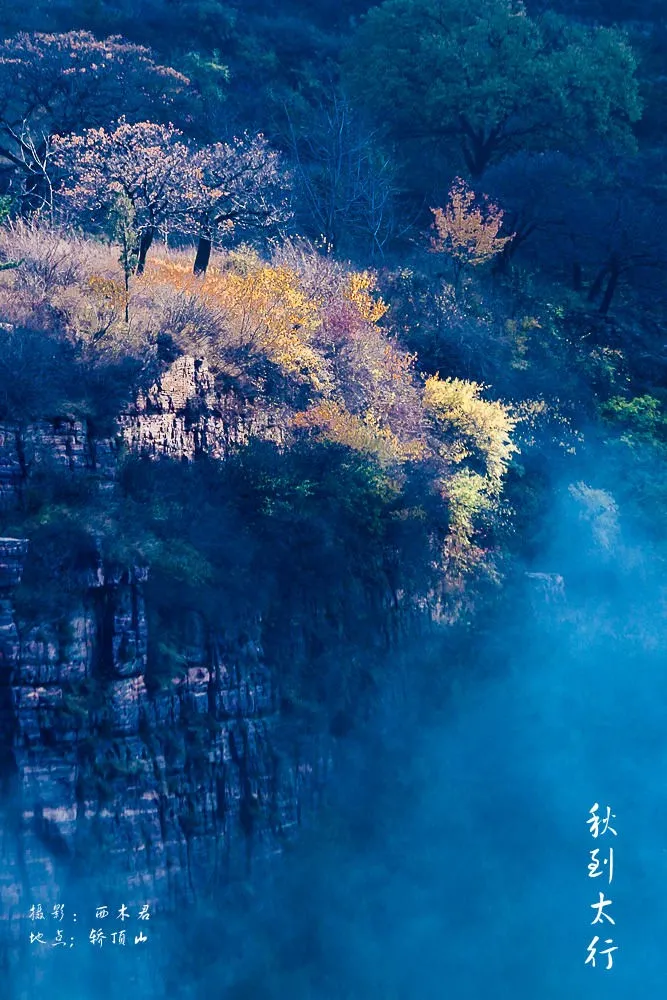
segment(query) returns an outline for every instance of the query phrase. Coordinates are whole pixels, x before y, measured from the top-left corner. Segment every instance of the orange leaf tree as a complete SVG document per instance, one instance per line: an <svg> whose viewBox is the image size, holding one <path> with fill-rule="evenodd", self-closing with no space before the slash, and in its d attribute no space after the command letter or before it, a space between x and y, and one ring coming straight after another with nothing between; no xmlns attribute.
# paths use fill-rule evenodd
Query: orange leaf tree
<svg viewBox="0 0 667 1000"><path fill-rule="evenodd" d="M172 126L149 122L130 123L121 117L113 130L87 129L82 135L54 136L52 141L55 152L55 161L68 177L60 191L69 198L75 207L87 212L107 210L117 203L119 196L126 198L133 210L139 239L137 273L143 273L147 254L159 226L169 222L172 229L186 228L186 223L201 187L200 172L180 131Z"/></svg>
<svg viewBox="0 0 667 1000"><path fill-rule="evenodd" d="M465 267L476 267L489 261L499 254L514 236L499 236L503 221L503 211L485 195L478 197L461 177L457 177L451 185L447 207L430 209L435 217L432 226L435 234L431 237L430 246L431 252L447 254L454 261L455 273L455 283L458 288L461 273Z"/></svg>

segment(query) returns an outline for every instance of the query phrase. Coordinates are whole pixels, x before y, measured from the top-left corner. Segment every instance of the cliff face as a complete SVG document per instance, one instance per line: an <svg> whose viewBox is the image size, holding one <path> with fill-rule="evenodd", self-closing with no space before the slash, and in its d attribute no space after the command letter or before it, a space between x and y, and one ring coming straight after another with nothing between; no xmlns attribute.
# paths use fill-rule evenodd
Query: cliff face
<svg viewBox="0 0 667 1000"><path fill-rule="evenodd" d="M19 503L23 492L35 471L46 463L74 473L94 473L109 482L113 475L119 441L109 439L95 440L88 432L87 424L72 418L60 418L22 426L0 423L0 509L11 509Z"/></svg>
<svg viewBox="0 0 667 1000"><path fill-rule="evenodd" d="M48 622L21 627L13 601L29 546L25 539L4 538L0 540L0 750L3 786L0 897L5 942L19 942L26 933L26 916L32 904L42 903L45 909L63 901L68 887L81 880L92 905L109 898L166 910L194 901L217 885L248 874L255 864L279 851L301 821L302 811L313 808L332 764L327 738L300 734L298 724L281 716L275 682L264 662L262 620L239 622L236 633L215 634L197 613L189 613L184 670L157 687L146 677L148 634L145 605L146 570L133 567L111 570L101 563L86 570L78 603L56 627ZM123 445L139 452L189 458L206 449L223 458L231 443L242 441L249 432L280 440L269 412L246 412L238 402L212 397L212 379L193 359L181 359L157 388L120 419L117 439L95 441L84 423L71 419L0 429L0 502L7 508L18 504L35 468L52 461L78 475L93 475L113 492L116 457Z"/></svg>
<svg viewBox="0 0 667 1000"><path fill-rule="evenodd" d="M215 458L224 458L232 448L245 444L252 437L283 443L285 420L279 420L285 411L281 405L263 400L251 405L233 393L220 393L215 391L213 376L205 361L186 356L175 361L158 384L139 396L131 413L123 415L120 420L121 439L133 451L154 456L161 455L189 459L205 452Z"/></svg>
<svg viewBox="0 0 667 1000"><path fill-rule="evenodd" d="M284 409L280 404L261 401L251 404L232 393L215 392L213 377L205 361L183 356L172 364L161 380L146 393L140 393L133 408L119 416L116 435L111 438L101 438L90 433L86 422L69 417L41 421L24 426L0 424L0 507L8 508L17 504L33 473L46 462L75 473L86 472L111 485L119 451L124 448L139 454L189 460L205 453L215 458L223 458L234 448L244 444L252 437L284 443Z"/></svg>

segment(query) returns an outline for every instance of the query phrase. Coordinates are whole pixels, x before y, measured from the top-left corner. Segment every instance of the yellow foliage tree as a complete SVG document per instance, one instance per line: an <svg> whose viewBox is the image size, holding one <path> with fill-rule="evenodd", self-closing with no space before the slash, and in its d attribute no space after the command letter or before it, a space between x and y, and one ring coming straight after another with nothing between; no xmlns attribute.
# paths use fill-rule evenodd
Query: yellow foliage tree
<svg viewBox="0 0 667 1000"><path fill-rule="evenodd" d="M434 233L430 242L430 252L448 254L454 261L457 285L463 268L467 266L475 267L487 262L500 253L515 234L503 238L499 234L503 221L503 211L485 195L478 197L462 178L456 177L450 189L448 203L444 209L439 207L430 209L435 218L432 227Z"/></svg>
<svg viewBox="0 0 667 1000"><path fill-rule="evenodd" d="M437 376L432 376L425 381L423 400L426 411L431 415L438 433L446 444L447 457L457 464L470 457L481 457L489 486L498 491L501 486L501 481L512 454L518 450L510 436L518 421L511 415L509 408L499 401L484 400L480 395L485 387L479 383L453 378L441 379Z"/></svg>
<svg viewBox="0 0 667 1000"><path fill-rule="evenodd" d="M512 455L519 450L510 437L518 421L502 402L482 399L481 394L485 387L479 383L452 378L442 380L437 375L426 379L423 397L424 407L431 420L439 453L456 468L440 485L449 502L451 517L449 534L445 547L445 562L451 579L461 582L471 570L484 564L484 552L474 542L476 528L483 513L496 509L502 488L502 480Z"/></svg>
<svg viewBox="0 0 667 1000"><path fill-rule="evenodd" d="M367 271L353 272L348 276L344 292L345 296L355 307L362 320L371 323L376 323L386 314L388 307L381 297L376 298L373 294L377 284L375 276Z"/></svg>
<svg viewBox="0 0 667 1000"><path fill-rule="evenodd" d="M361 416L351 413L341 404L332 400L325 400L295 415L293 423L296 429L312 429L319 438L345 445L357 451L374 456L384 466L418 459L423 457L425 450L423 443L415 440L403 441L386 426L382 426L370 410Z"/></svg>
<svg viewBox="0 0 667 1000"><path fill-rule="evenodd" d="M157 260L147 270L145 282L167 284L194 300L214 308L224 319L219 335L225 347L263 355L297 381L309 383L316 391L326 394L331 391L332 381L324 360L310 345L310 339L320 322L318 303L305 295L299 286L298 274L286 267L268 266L257 257L245 255L239 265L223 269L209 268L203 280L194 278L186 264L174 261ZM222 343L212 343L201 344L210 357Z"/></svg>

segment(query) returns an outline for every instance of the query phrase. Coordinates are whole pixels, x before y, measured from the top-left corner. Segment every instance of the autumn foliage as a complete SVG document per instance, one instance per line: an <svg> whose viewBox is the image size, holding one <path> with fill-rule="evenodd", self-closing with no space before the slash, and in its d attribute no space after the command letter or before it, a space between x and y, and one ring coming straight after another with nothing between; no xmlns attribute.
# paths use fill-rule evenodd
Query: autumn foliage
<svg viewBox="0 0 667 1000"><path fill-rule="evenodd" d="M265 228L288 219L291 213L287 197L290 179L282 167L279 154L271 149L263 134L252 136L247 132L227 143L216 143L198 150L193 159L193 164L198 180L192 230L199 240L194 267L194 274L204 273L208 265L212 246L217 242L220 235L238 227L244 229Z"/></svg>
<svg viewBox="0 0 667 1000"><path fill-rule="evenodd" d="M286 268L269 266L253 254L242 256L225 269L210 268L203 280L195 278L187 263L174 260L154 261L141 287L142 294L169 290L176 295L166 299L180 310L181 317L185 317L189 307L193 321L181 321L179 337L189 352L209 357L217 369L235 373L246 363L250 371L261 357L267 359L289 380L310 385L314 390L326 392L332 385L325 361L310 346L312 334L319 321L316 303L305 296L299 287L297 276ZM201 322L201 309L206 311L207 321Z"/></svg>
<svg viewBox="0 0 667 1000"><path fill-rule="evenodd" d="M188 215L196 201L199 174L190 157L188 147L182 140L182 133L170 125L161 125L150 122L131 124L121 119L115 129L108 131L103 128L89 129L83 135L55 136L53 140L57 162L68 178L61 190L79 210L94 214L111 208L120 196L126 198L133 210L139 241L138 272L143 271L147 254L158 228L167 224L174 230L185 228Z"/></svg>
<svg viewBox="0 0 667 1000"><path fill-rule="evenodd" d="M70 31L59 34L22 32L0 43L0 157L10 166L10 189L19 196L24 211L53 206L50 179L50 136L106 126L124 114L132 119L151 117L158 119L173 109L180 96L187 93L190 101L194 99L188 78L173 68L159 64L149 49L115 35L99 40L89 31Z"/></svg>
<svg viewBox="0 0 667 1000"><path fill-rule="evenodd" d="M290 217L286 197L288 177L279 167L279 157L261 136L246 135L231 142L195 148L176 127L148 121L129 124L123 116L112 129L98 128L85 130L82 134L56 135L51 140L54 162L63 176L57 192L79 212L82 220L100 223L121 198L130 208L137 238L137 274L143 273L148 251L158 231L199 238L193 273L205 274L213 244L237 226L248 228L269 226Z"/></svg>
<svg viewBox="0 0 667 1000"><path fill-rule="evenodd" d="M489 261L502 252L514 235L500 236L503 220L503 211L484 194L480 199L462 178L456 177L450 189L448 202L445 208L431 208L434 218L432 226L434 233L430 241L430 252L447 254L454 262L457 274L466 266L476 267Z"/></svg>
<svg viewBox="0 0 667 1000"><path fill-rule="evenodd" d="M5 316L27 328L38 327L66 343L91 370L102 363L122 373L126 357L143 379L157 376L178 355L205 360L220 398L234 398L257 414L271 414L287 447L302 441L345 448L380 471L387 497L400 494L402 483L417 476L424 492L407 518L425 517L422 507L427 501L449 511L447 536L433 534L433 560L450 584L492 562L491 554L476 542L478 528L496 508L513 446L511 436L515 421L502 403L484 398L482 385L457 379L421 378L415 356L401 348L391 330L391 311L377 292L375 274L348 268L303 246L282 245L267 259L248 246L222 253L205 275L195 276L187 253L156 249L142 273L126 283L115 248L84 240L70 242L34 225L14 227L14 248L7 230L2 253L24 258L22 266L0 274L0 306ZM157 138L173 136L160 127ZM46 285L40 275L51 275Z"/></svg>

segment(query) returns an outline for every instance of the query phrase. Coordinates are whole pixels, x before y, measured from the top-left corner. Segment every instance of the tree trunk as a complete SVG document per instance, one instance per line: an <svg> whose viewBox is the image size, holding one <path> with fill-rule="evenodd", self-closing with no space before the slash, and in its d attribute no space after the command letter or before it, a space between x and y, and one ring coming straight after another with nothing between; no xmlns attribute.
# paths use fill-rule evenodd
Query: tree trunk
<svg viewBox="0 0 667 1000"><path fill-rule="evenodd" d="M493 267L494 273L508 273L510 265L518 249L527 241L537 227L531 223L523 226L515 220L510 223L509 228L514 231L514 235L505 245L500 253L495 259Z"/></svg>
<svg viewBox="0 0 667 1000"><path fill-rule="evenodd" d="M205 275L210 259L212 244L210 238L202 235L199 240L192 274L196 275Z"/></svg>
<svg viewBox="0 0 667 1000"><path fill-rule="evenodd" d="M456 300L460 299L461 288L464 270L464 266L458 259L453 259L454 269L454 295Z"/></svg>
<svg viewBox="0 0 667 1000"><path fill-rule="evenodd" d="M607 315L617 287L620 275L620 267L618 261L613 261L611 267L610 275L599 310L600 314Z"/></svg>
<svg viewBox="0 0 667 1000"><path fill-rule="evenodd" d="M481 178L489 164L492 156L495 151L495 144L488 142L484 142L477 137L475 137L469 141L464 140L462 144L463 155L473 182Z"/></svg>
<svg viewBox="0 0 667 1000"><path fill-rule="evenodd" d="M485 172L501 143L502 127L497 126L491 129L487 135L485 129L475 129L464 113L459 116L464 134L461 143L463 155L467 166L473 180L478 180Z"/></svg>
<svg viewBox="0 0 667 1000"><path fill-rule="evenodd" d="M24 188L20 198L20 213L23 219L28 219L36 212L45 207L52 209L49 185L45 176L35 171L29 171L24 182Z"/></svg>
<svg viewBox="0 0 667 1000"><path fill-rule="evenodd" d="M588 302L593 302L599 294L603 285L604 279L609 271L609 265L605 264L599 270L589 290L587 298Z"/></svg>
<svg viewBox="0 0 667 1000"><path fill-rule="evenodd" d="M141 235L138 260L136 272L139 276L144 272L146 257L154 238L155 230L153 226L149 226Z"/></svg>
<svg viewBox="0 0 667 1000"><path fill-rule="evenodd" d="M502 251L494 258L491 271L493 275L505 275L509 272L511 260L513 255L510 242L504 246Z"/></svg>

